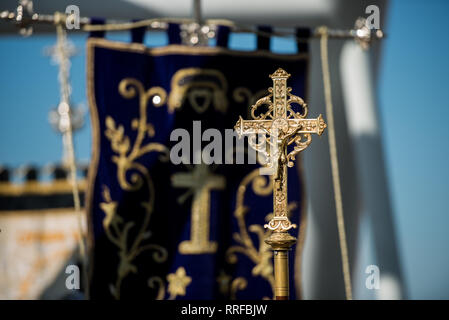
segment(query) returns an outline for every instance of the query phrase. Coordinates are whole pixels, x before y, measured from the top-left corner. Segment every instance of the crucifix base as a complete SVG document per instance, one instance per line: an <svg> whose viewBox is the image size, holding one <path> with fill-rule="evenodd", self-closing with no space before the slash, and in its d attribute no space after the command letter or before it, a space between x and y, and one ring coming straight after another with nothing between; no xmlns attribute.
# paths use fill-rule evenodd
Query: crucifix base
<svg viewBox="0 0 449 320"><path fill-rule="evenodd" d="M292 246L296 243L296 238L292 236L286 232L273 232L268 239L265 240L266 243L271 246L274 256L274 267L275 289L274 295L276 300L289 300L289 279L288 256L288 252Z"/></svg>

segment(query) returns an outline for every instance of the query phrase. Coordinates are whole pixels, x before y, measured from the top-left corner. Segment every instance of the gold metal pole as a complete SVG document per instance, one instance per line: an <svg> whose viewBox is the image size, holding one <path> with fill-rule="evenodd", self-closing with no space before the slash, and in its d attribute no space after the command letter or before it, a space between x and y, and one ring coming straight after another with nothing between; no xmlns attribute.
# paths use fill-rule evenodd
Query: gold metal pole
<svg viewBox="0 0 449 320"><path fill-rule="evenodd" d="M288 258L288 250L274 250L274 261L275 283L275 300L289 300L289 281Z"/></svg>
<svg viewBox="0 0 449 320"><path fill-rule="evenodd" d="M272 247L274 255L274 268L275 286L275 290L274 295L276 300L289 300L289 259L288 254L291 246L296 243L296 238L293 237L286 232L281 233L273 233L265 242Z"/></svg>

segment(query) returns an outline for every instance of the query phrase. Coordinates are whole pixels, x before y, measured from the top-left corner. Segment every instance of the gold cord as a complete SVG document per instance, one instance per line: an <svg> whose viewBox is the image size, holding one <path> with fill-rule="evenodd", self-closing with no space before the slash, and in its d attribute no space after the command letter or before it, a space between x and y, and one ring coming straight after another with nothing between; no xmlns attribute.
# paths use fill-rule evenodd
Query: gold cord
<svg viewBox="0 0 449 320"><path fill-rule="evenodd" d="M69 168L72 191L74 204L74 208L78 218L79 236L78 243L79 247L79 251L82 261L83 275L86 299L88 299L89 295L89 288L87 272L87 254L83 229L83 224L84 214L81 208L79 189L77 177L77 172L76 163L73 140L73 136L70 109L70 86L68 82L69 72L68 68L69 64L68 58L65 51L66 39L67 34L59 20L55 19L56 23L57 39L57 45L56 50L58 51L59 59L59 76L61 95L61 102L67 105L67 126L63 133L63 144L65 151L67 164Z"/></svg>
<svg viewBox="0 0 449 320"><path fill-rule="evenodd" d="M169 23L184 24L193 23L197 22L193 19L185 18L155 18L132 22L122 22L102 24L95 25L91 24L85 24L82 29L89 32L96 31L124 31L136 28L146 27L150 27L164 23ZM218 25L233 27L235 26L234 22L224 19L209 19L204 22L205 24Z"/></svg>
<svg viewBox="0 0 449 320"><path fill-rule="evenodd" d="M343 274L345 287L346 300L352 300L352 288L346 237L341 190L338 159L333 111L332 97L331 88L328 56L328 28L324 26L317 29L321 36L320 41L320 46L322 70L324 91L325 97L326 112L328 123L328 135L331 164L335 203L336 209L337 224L340 244Z"/></svg>
<svg viewBox="0 0 449 320"><path fill-rule="evenodd" d="M158 29L160 27L164 24L172 23L179 24L197 23L194 19L184 18L155 18L132 22L112 22L104 24L85 24L82 26L82 30L87 32L102 31L125 31L137 28L141 28L145 27ZM273 31L267 32L259 30L255 30L249 27L238 24L231 20L225 19L208 19L203 21L205 25L220 26L228 27L233 29L233 32L242 33L249 33L268 38L274 36L281 37L292 38L297 42L303 42L308 40L305 38L297 37L294 33L288 32Z"/></svg>

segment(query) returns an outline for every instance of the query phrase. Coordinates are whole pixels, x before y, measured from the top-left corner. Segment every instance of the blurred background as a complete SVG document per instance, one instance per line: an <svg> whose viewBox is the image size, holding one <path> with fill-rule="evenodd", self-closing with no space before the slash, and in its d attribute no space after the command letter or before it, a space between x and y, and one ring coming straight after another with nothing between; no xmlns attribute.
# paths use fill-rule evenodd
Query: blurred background
<svg viewBox="0 0 449 320"><path fill-rule="evenodd" d="M447 161L449 146L449 127L446 123L449 113L449 48L447 15L449 11L449 2L444 0L338 1L295 1L279 0L275 4L258 1L244 1L237 4L221 1L203 1L204 18L228 18L246 25L267 24L282 27L301 25L314 27L323 24L340 28L351 28L357 16L366 16L364 9L368 4L377 4L381 9L381 28L388 35L381 42L374 45L369 54L377 117L377 134L383 147L386 178L386 185L378 185L389 194L391 214L385 223L391 223L394 234L385 234L385 238L396 241L397 266L400 289L390 289L398 294L381 296L365 287L366 266L378 263L383 248L376 247L381 233L371 226L373 215L362 213L358 228L349 228L348 233L357 233L356 245L353 249L352 273L355 298L364 299L386 298L431 299L449 299L449 214L448 210L449 172ZM41 168L60 163L62 156L62 138L49 124L49 113L59 102L58 70L46 52L57 41L51 28L45 28L26 38L20 36L10 23L0 21L0 166L17 169L29 165ZM125 19L161 16L189 16L192 8L188 1L178 1L180 6L164 1L113 1L105 8L97 1L77 1L82 16L99 16ZM86 95L85 45L88 34L81 32L69 32L69 37L78 51L71 61L72 102L85 111L85 124L75 135L76 157L81 164L87 164L90 158L91 134ZM317 279L323 274L313 274L314 259L305 249L310 265L305 268L306 298L330 297L316 288ZM319 61L318 40L312 40L312 63L311 76L317 84L312 90L311 105L314 109L320 100L313 98L313 94L321 94ZM256 36L251 34L232 34L230 47L234 49L253 50L256 46ZM35 12L51 13L57 10L64 11L70 1L35 1ZM282 53L294 53L296 49L293 39L272 38L271 51ZM145 42L148 46L160 46L168 43L164 32L153 32L146 35ZM107 33L107 38L122 41L129 41L129 33ZM344 64L341 53L344 43L329 51L340 59L332 68L339 68L338 63ZM0 10L13 10L18 4L14 1L1 1ZM25 175L15 175L9 179L20 184ZM333 78L333 84L345 81L343 71L341 77ZM0 243L7 234L1 224ZM7 261L1 260L0 268L7 268ZM7 292L0 292L1 298L10 298ZM317 269L334 268L330 263ZM322 286L331 288L334 284L326 282ZM306 159L306 169L314 155ZM335 280L335 287L342 286L340 280ZM348 98L343 87L343 102ZM344 171L341 177L343 182L348 173ZM353 132L345 126L339 129ZM336 242L331 233L329 241ZM337 139L348 136L337 134ZM70 244L74 249L76 245L74 240ZM309 245L309 251L318 249ZM327 211L329 217L336 214ZM314 238L311 230L310 240Z"/></svg>

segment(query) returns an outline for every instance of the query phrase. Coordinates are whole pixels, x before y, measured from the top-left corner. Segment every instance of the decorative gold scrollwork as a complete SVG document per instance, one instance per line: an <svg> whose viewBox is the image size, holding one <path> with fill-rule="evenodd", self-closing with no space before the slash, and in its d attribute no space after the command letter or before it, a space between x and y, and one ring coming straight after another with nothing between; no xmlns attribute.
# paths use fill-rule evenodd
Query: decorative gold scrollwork
<svg viewBox="0 0 449 320"><path fill-rule="evenodd" d="M143 241L149 238L148 228L154 205L155 198L153 182L147 168L137 161L140 157L151 152L157 152L162 153L162 160L168 160L168 149L163 144L152 142L142 145L146 136L153 137L155 133L154 126L147 120L147 109L150 98L156 107L162 106L166 100L166 93L163 88L155 87L145 90L141 82L132 78L125 78L119 84L119 92L124 98L129 99L139 96L139 118L132 120L131 126L133 130L137 130L137 135L132 147L129 137L125 135L123 124L117 126L112 117L106 116L106 125L105 136L110 140L111 148L116 154L111 159L117 166L117 179L120 187L126 191L137 191L144 187L148 188L148 198L140 203L145 213L135 237L129 239L129 231L135 226L135 222L130 221L126 222L117 212L117 202L113 201L109 189L103 185L103 202L99 206L105 214L103 221L104 230L109 240L118 247L120 260L115 285L110 285L111 294L119 300L122 281L130 273L137 273L137 268L133 262L138 255L147 250L153 250L152 260L159 263L166 261L168 254L166 249L156 244L141 245ZM163 283L153 278L150 287L155 287L158 283L161 287ZM161 289L159 287L159 298Z"/></svg>
<svg viewBox="0 0 449 320"><path fill-rule="evenodd" d="M233 98L236 102L241 103L247 102L246 103L247 105L251 105L255 104L256 101L266 95L267 91L268 90L260 90L254 93L251 92L251 90L245 87L238 87L234 89L233 94ZM248 109L248 118L251 117L251 109Z"/></svg>
<svg viewBox="0 0 449 320"><path fill-rule="evenodd" d="M236 207L234 214L237 220L239 228L239 232L233 235L234 240L239 244L231 247L227 251L226 255L229 263L236 263L238 259L236 253L240 253L246 255L255 265L252 270L252 276L261 276L269 282L272 288L274 288L273 266L271 261L272 253L268 245L263 241L267 235L266 232L261 225L255 224L251 225L247 228L245 220L245 216L249 209L244 204L244 198L248 186L252 181L252 188L255 194L261 196L269 196L272 192L272 187L271 180L267 177L259 175L259 169L255 169L246 176L244 178L238 187ZM257 235L259 242L258 249L254 244L248 232L249 231Z"/></svg>
<svg viewBox="0 0 449 320"><path fill-rule="evenodd" d="M161 277L154 276L148 279L148 286L149 288L157 290L157 294L155 300L163 300L165 296L165 284Z"/></svg>
<svg viewBox="0 0 449 320"><path fill-rule="evenodd" d="M224 296L228 296L230 292L230 289L232 277L223 270L222 269L220 273L217 277L216 280L218 284L219 290L220 293Z"/></svg>
<svg viewBox="0 0 449 320"><path fill-rule="evenodd" d="M237 299L236 295L237 291L240 291L246 289L247 285L247 280L243 277L238 277L232 281L230 291L230 296L231 300L235 300Z"/></svg>
<svg viewBox="0 0 449 320"><path fill-rule="evenodd" d="M186 68L178 71L174 74L171 80L171 91L168 100L168 109L170 113L181 107L185 100L187 98L194 110L198 113L204 113L209 107L212 104L217 111L224 113L227 111L228 105L228 101L226 95L228 85L225 76L220 71L212 69L190 68Z"/></svg>

